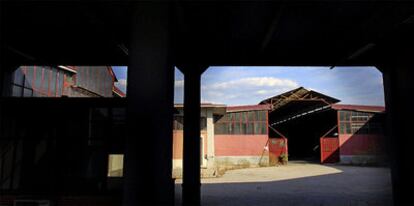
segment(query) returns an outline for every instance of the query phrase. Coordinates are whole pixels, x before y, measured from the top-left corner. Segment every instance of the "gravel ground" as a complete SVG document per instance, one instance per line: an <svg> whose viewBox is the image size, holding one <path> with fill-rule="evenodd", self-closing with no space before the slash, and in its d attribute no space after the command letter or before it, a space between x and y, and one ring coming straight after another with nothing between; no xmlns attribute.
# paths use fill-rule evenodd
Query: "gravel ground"
<svg viewBox="0 0 414 206"><path fill-rule="evenodd" d="M202 206L216 205L237 206L253 205L258 206L275 206L279 205L288 206L354 206L384 206L392 205L392 198L390 172L389 168L365 167L330 165L325 165L303 162L292 162L285 166L243 169L228 171L222 177L214 178L202 179ZM181 180L177 180L176 189L176 206L181 205Z"/></svg>

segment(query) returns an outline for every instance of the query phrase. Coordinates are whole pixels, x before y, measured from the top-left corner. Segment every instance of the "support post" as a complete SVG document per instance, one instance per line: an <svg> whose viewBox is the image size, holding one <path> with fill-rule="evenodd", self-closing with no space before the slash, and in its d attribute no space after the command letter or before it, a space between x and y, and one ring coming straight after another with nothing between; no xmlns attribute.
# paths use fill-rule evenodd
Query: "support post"
<svg viewBox="0 0 414 206"><path fill-rule="evenodd" d="M4 54L4 33L3 35L4 29L3 30L4 25L4 19L3 15L4 15L3 9L4 3L2 2L0 2L0 98L2 98L3 94L4 74L5 70L4 65L5 65ZM1 106L0 108L1 110Z"/></svg>
<svg viewBox="0 0 414 206"><path fill-rule="evenodd" d="M215 154L214 135L214 114L213 110L207 110L207 146L208 144L207 153L207 167L210 168L214 168L215 164Z"/></svg>
<svg viewBox="0 0 414 206"><path fill-rule="evenodd" d="M391 41L383 43L383 47L378 58L382 60L378 67L383 73L384 92L385 96L386 114L386 123L387 151L390 157L391 177L393 189L393 195L394 205L411 205L414 194L414 169L411 164L412 148L414 141L412 137L412 121L409 119L414 116L414 109L413 104L414 100L411 94L414 90L414 86L413 82L414 78L414 64L412 60L414 43L412 39L414 32L410 30L400 30Z"/></svg>
<svg viewBox="0 0 414 206"><path fill-rule="evenodd" d="M184 206L195 206L200 205L201 196L200 191L201 184L200 179L200 134L200 82L201 74L196 66L191 68L186 68L186 72L184 72L184 128L183 161L183 183L182 187L183 203Z"/></svg>
<svg viewBox="0 0 414 206"><path fill-rule="evenodd" d="M171 62L170 43L170 31L169 27L170 13L169 3L159 3L148 2L137 4L132 22L132 33L129 51L129 58L127 94L127 127L128 127L124 160L124 193L123 206L150 205L174 205L174 183L172 177L172 138L173 114L174 68Z"/></svg>
<svg viewBox="0 0 414 206"><path fill-rule="evenodd" d="M409 119L414 115L413 98L408 94L414 90L414 85L411 83L414 78L414 72L411 67L406 69L402 68L395 68L389 67L388 70L383 73L386 103L387 143L390 156L391 175L393 186L393 197L395 205L409 205L414 195L413 186L414 188L414 169L410 161L411 151L414 144L414 140L411 136L412 132L412 123Z"/></svg>

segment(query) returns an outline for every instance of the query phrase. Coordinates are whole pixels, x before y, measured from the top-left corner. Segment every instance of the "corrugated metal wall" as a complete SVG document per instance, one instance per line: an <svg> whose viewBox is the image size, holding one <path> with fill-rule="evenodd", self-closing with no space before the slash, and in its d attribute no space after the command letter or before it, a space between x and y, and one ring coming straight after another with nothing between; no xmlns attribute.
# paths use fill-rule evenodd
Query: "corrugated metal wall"
<svg viewBox="0 0 414 206"><path fill-rule="evenodd" d="M78 86L93 92L105 97L112 97L112 90L113 82L112 77L108 69L108 67L104 66L79 66L78 68L77 66L76 85Z"/></svg>

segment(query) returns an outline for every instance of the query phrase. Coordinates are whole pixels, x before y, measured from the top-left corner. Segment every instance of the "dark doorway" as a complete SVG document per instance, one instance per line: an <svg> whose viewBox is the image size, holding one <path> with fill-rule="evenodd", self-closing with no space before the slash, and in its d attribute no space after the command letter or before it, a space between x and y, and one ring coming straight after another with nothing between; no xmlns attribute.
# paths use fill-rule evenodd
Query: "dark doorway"
<svg viewBox="0 0 414 206"><path fill-rule="evenodd" d="M275 128L282 133L288 138L288 150L289 160L302 160L309 161L320 162L321 153L320 152L320 137L321 137L334 126L335 126L337 118L336 111L328 109L327 110L316 112L310 113L312 114L303 115L299 117L273 126Z"/></svg>

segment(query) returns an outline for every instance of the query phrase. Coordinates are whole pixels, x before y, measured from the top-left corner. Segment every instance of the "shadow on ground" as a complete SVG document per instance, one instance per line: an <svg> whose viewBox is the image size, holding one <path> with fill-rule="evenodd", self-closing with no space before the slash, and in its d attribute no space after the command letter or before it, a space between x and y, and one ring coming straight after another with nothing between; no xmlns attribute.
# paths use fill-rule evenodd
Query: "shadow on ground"
<svg viewBox="0 0 414 206"><path fill-rule="evenodd" d="M326 166L309 164L309 166L303 165L298 167L284 168L280 167L258 168L235 171L230 175L232 180L240 173L240 180L237 182L226 182L229 178L225 176L212 180L203 180L202 190L202 206L218 205L241 206L247 205L268 206L275 206L279 205L288 206L299 206L303 205L310 206L363 206L367 205L384 206L392 205L392 198L390 172L388 168L363 167L341 166ZM288 174L291 178L282 180L269 180L273 174L278 178L284 173L289 173L288 170L293 172L305 174L306 177L293 178L291 174ZM319 166L321 170L330 169L340 171L333 174L325 174L313 175ZM176 183L176 202L179 206L181 202L181 185ZM243 178L246 173L258 177L256 182L249 181L243 183ZM265 182L260 180L265 178Z"/></svg>

